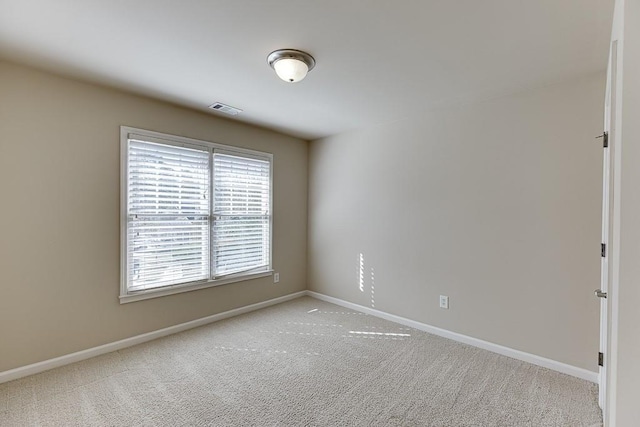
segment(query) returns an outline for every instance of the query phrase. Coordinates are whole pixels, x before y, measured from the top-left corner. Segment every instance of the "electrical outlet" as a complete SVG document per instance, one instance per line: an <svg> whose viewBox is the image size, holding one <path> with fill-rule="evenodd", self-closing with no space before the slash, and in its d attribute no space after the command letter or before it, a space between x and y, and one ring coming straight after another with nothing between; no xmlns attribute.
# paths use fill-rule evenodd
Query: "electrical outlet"
<svg viewBox="0 0 640 427"><path fill-rule="evenodd" d="M447 296L440 295L439 304L440 308L447 309L449 308L449 297Z"/></svg>
<svg viewBox="0 0 640 427"><path fill-rule="evenodd" d="M274 283L278 283L279 281L279 273L274 273L273 278Z"/></svg>

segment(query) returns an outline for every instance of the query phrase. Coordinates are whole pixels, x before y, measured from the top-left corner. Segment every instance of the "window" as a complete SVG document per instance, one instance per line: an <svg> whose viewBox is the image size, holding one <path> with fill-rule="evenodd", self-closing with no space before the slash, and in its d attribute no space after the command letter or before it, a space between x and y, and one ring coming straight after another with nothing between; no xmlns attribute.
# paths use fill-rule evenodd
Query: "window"
<svg viewBox="0 0 640 427"><path fill-rule="evenodd" d="M121 127L122 164L122 254L121 303L238 281L271 274L271 175L272 155L201 141L137 129Z"/></svg>

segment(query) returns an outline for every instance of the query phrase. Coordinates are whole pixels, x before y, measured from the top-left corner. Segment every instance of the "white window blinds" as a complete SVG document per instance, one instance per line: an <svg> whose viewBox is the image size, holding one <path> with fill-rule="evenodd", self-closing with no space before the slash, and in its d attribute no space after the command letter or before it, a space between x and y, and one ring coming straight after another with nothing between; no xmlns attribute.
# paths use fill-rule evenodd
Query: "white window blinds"
<svg viewBox="0 0 640 427"><path fill-rule="evenodd" d="M271 270L271 155L147 131L131 129L130 133L123 134L123 218L127 218L122 229L122 275L121 298L169 287L224 283L249 275L267 272Z"/></svg>
<svg viewBox="0 0 640 427"><path fill-rule="evenodd" d="M214 154L214 180L213 253L214 276L218 277L255 270L266 269L270 264L270 162L267 160L241 156L216 150Z"/></svg>
<svg viewBox="0 0 640 427"><path fill-rule="evenodd" d="M135 291L207 279L210 275L210 244L209 240L210 202L210 152L206 148L202 150L148 142L130 135L128 158L128 291Z"/></svg>

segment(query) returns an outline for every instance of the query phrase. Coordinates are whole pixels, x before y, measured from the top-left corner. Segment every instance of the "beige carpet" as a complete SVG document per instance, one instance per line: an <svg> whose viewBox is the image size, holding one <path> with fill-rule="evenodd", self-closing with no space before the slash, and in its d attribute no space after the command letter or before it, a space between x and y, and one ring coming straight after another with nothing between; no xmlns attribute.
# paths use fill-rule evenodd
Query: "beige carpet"
<svg viewBox="0 0 640 427"><path fill-rule="evenodd" d="M600 426L601 414L597 404L597 386L591 383L306 297L293 301L19 380L0 385L0 426L428 426Z"/></svg>

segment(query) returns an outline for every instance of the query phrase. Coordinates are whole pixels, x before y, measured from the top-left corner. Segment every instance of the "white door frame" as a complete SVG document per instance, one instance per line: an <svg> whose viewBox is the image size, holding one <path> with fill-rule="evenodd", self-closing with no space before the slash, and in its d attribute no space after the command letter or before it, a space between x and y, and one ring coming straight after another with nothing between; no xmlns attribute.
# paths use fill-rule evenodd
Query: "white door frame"
<svg viewBox="0 0 640 427"><path fill-rule="evenodd" d="M607 420L608 404L608 395L609 359L611 355L609 337L610 310L612 269L610 267L610 261L612 254L612 246L611 242L612 230L611 216L613 205L613 157L616 116L617 66L617 44L615 40L611 45L609 71L607 75L605 102L604 127L605 139L608 135L608 144L603 150L603 180L602 203L602 242L605 246L605 252L601 259L601 281L600 290L607 293L607 298L600 299L600 338L599 351L604 354L604 361L603 366L599 366L599 404L603 412L603 419Z"/></svg>

